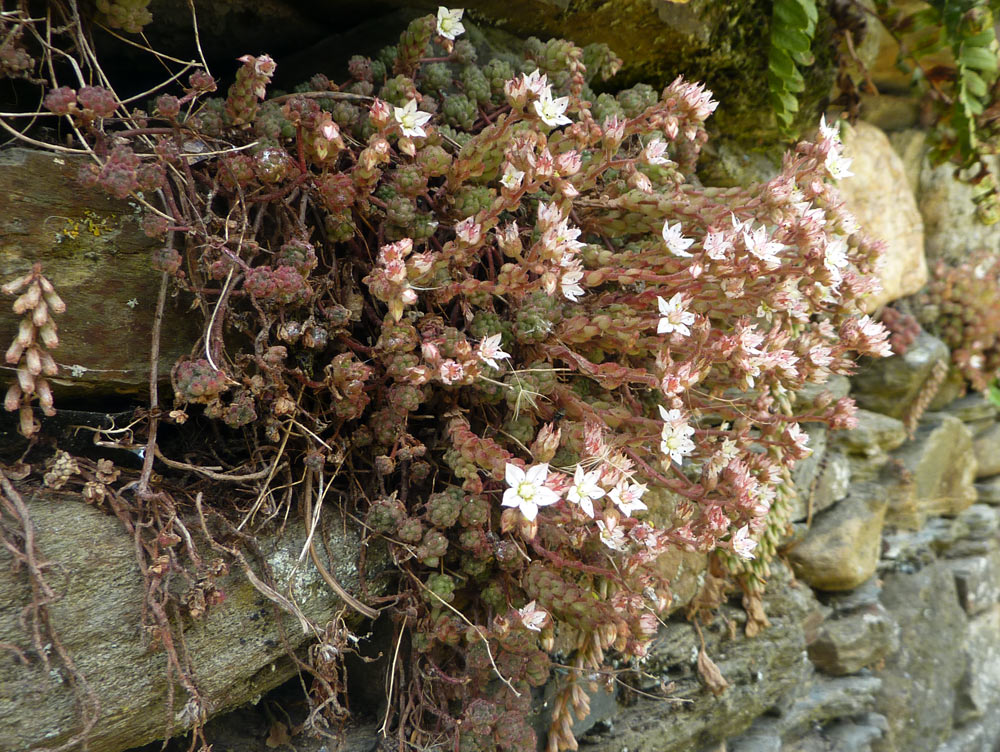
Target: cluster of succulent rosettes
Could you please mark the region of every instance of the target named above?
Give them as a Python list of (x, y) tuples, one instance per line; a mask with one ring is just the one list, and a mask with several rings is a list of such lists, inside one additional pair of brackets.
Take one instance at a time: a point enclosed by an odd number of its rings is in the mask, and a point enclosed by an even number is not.
[(96, 8), (110, 27), (123, 30), (129, 33), (138, 34), (142, 33), (144, 27), (154, 19), (148, 8), (151, 0), (96, 0)]
[(25, 33), (27, 29), (24, 24), (16, 23), (16, 19), (3, 16), (0, 20), (0, 35), (4, 39), (0, 46), (0, 78), (31, 78), (36, 62), (24, 46)]
[(18, 295), (13, 304), (14, 314), (22, 316), (16, 337), (5, 352), (5, 362), (16, 369), (16, 381), (7, 389), (3, 407), (10, 412), (19, 411), (19, 430), (27, 439), (37, 433), (40, 427), (33, 415), (31, 401), (36, 398), (44, 414), (51, 417), (55, 414), (51, 386), (46, 378), (58, 374), (58, 366), (49, 351), (59, 346), (58, 330), (52, 315), (64, 313), (67, 307), (52, 284), (42, 273), (40, 264), (35, 264), (30, 272), (3, 285), (0, 290), (4, 295)]
[(929, 284), (915, 299), (915, 313), (918, 320), (932, 333), (940, 337), (951, 349), (952, 361), (962, 375), (976, 390), (983, 391), (1000, 373), (1000, 308), (996, 305), (1000, 292), (1000, 258), (994, 250), (984, 249), (972, 253), (959, 264), (952, 266), (942, 261), (937, 264)]
[(916, 340), (922, 330), (922, 328), (916, 318), (912, 315), (899, 310), (893, 307), (887, 307), (882, 312), (880, 320), (891, 333), (889, 340), (893, 353), (899, 355), (904, 354), (912, 343)]
[[(90, 178), (117, 195), (157, 184), (167, 200), (173, 231), (190, 236), (156, 253), (156, 264), (213, 311), (202, 352), (174, 368), (176, 401), (205, 405), (208, 414), (298, 451), (306, 469), (320, 469), (330, 445), (343, 442), (368, 502), (360, 514), (371, 533), (385, 536), (411, 590), (401, 595), (421, 667), (411, 677), (444, 677), (416, 697), (441, 699), (412, 725), (443, 724), (470, 748), (530, 749), (502, 742), (501, 730), (547, 671), (544, 653), (558, 636), (581, 675), (599, 669), (608, 649), (641, 659), (672, 595), (655, 562), (668, 550), (726, 551), (741, 562), (772, 555), (789, 467), (810, 452), (801, 422), (850, 425), (853, 403), (825, 394), (809, 405), (796, 403), (796, 390), (851, 371), (857, 354), (886, 355), (888, 330), (861, 313), (878, 251), (860, 232), (832, 184), (848, 172), (836, 128), (822, 124), (816, 142), (799, 144), (768, 183), (740, 188), (704, 188), (691, 178), (715, 102), (703, 86), (678, 79), (659, 93), (645, 85), (597, 98), (589, 88), (594, 76), (612, 74), (618, 63), (607, 48), (530, 40), (523, 56), (481, 61), (460, 35), (461, 15), (446, 11), (413, 21), (398, 45), (349, 63), (351, 79), (338, 85), (319, 75), (299, 90), (267, 99), (273, 60), (246, 56), (226, 97), (207, 100), (214, 82), (195, 78), (176, 101), (163, 93), (152, 116), (224, 153), (199, 161), (181, 159), (174, 131), (149, 150), (119, 142)], [(558, 707), (582, 713), (587, 699), (575, 688)], [(80, 96), (50, 105), (72, 118)], [(571, 744), (560, 731), (555, 747)]]

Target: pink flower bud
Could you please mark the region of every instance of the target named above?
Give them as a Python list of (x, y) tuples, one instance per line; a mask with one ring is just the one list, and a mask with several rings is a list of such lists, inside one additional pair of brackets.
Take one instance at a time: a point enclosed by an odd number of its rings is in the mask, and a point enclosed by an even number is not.
[(40, 300), (42, 292), (39, 284), (36, 282), (31, 284), (26, 292), (16, 299), (13, 305), (13, 312), (19, 315), (34, 308)]
[(533, 458), (540, 463), (546, 463), (550, 461), (558, 449), (561, 436), (561, 429), (553, 423), (547, 423), (539, 431), (530, 447)]
[(39, 399), (39, 403), (45, 415), (49, 417), (54, 416), (56, 412), (53, 405), (53, 397), (49, 383), (44, 379), (38, 379), (36, 383), (36, 394)]
[(44, 301), (40, 301), (32, 313), (31, 319), (34, 326), (40, 327), (49, 322), (49, 316), (48, 307)]
[(50, 320), (45, 323), (39, 330), (40, 335), (43, 343), (48, 349), (54, 349), (58, 347), (59, 341), (56, 329), (54, 323)]
[(400, 151), (407, 156), (414, 157), (416, 153), (416, 148), (412, 139), (408, 137), (400, 137), (397, 144)]
[(15, 339), (11, 344), (5, 354), (5, 361), (9, 364), (13, 365), (19, 361), (24, 349), (24, 345), (19, 340)]
[(42, 369), (41, 361), (37, 347), (33, 346), (27, 349), (25, 353), (25, 365), (28, 371), (32, 376), (36, 376), (40, 374)]
[(21, 389), (24, 393), (29, 395), (34, 393), (35, 385), (34, 377), (27, 368), (26, 366), (22, 365), (16, 371), (17, 379)]
[(580, 170), (582, 162), (579, 152), (575, 150), (570, 150), (559, 155), (555, 160), (555, 168), (560, 175), (564, 177), (570, 176), (576, 173)]
[(377, 128), (381, 129), (387, 126), (392, 116), (392, 109), (386, 102), (376, 97), (369, 110), (371, 123)]
[(34, 420), (32, 408), (26, 404), (22, 404), (19, 414), (20, 422), (19, 429), (23, 436), (29, 438), (39, 431), (40, 425)]
[(42, 371), (45, 375), (50, 376), (58, 375), (58, 367), (52, 356), (47, 351), (41, 351), (40, 355), (42, 366)]
[(12, 412), (20, 406), (22, 392), (18, 383), (13, 383), (6, 392), (4, 403), (4, 407), (6, 411)]

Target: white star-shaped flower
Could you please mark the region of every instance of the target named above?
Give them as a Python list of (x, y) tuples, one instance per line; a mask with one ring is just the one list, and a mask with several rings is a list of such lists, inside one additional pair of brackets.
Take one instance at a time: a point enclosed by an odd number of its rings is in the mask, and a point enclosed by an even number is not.
[(667, 410), (660, 405), (659, 410), (664, 422), (661, 432), (661, 439), (660, 448), (662, 453), (672, 461), (682, 464), (684, 457), (689, 456), (695, 449), (695, 445), (690, 437), (695, 433), (695, 429), (687, 423), (680, 411), (675, 409)]
[(644, 157), (647, 163), (654, 165), (668, 164), (669, 159), (664, 156), (667, 148), (667, 144), (658, 138), (654, 138), (645, 148), (643, 152)]
[(609, 492), (608, 496), (625, 515), (631, 516), (633, 511), (639, 511), (649, 509), (640, 499), (647, 489), (646, 485), (640, 484), (632, 484), (622, 481)]
[(570, 502), (578, 504), (589, 517), (594, 518), (594, 513), (593, 501), (602, 498), (607, 492), (597, 484), (602, 472), (597, 470), (586, 473), (579, 464), (575, 471), (572, 485), (567, 492), (567, 498)]
[(828, 126), (825, 120), (825, 115), (823, 115), (820, 122), (819, 129), (820, 134), (823, 139), (828, 139), (839, 143), (840, 139), (840, 132), (839, 123), (836, 121)]
[(423, 127), (431, 118), (431, 114), (424, 112), (418, 110), (416, 100), (410, 99), (404, 107), (394, 107), (394, 118), (400, 126), (403, 136), (408, 137), (424, 137), (426, 133)]
[(576, 269), (572, 269), (563, 273), (560, 282), (561, 291), (564, 297), (574, 302), (578, 301), (585, 291), (579, 283), (585, 273), (581, 270)]
[(826, 157), (825, 164), (828, 173), (833, 180), (836, 181), (853, 176), (849, 169), (852, 160), (839, 153), (836, 149), (832, 149)]
[(521, 185), (525, 174), (523, 171), (516, 169), (512, 164), (507, 163), (504, 174), (500, 179), (500, 183), (509, 190), (513, 191), (518, 189)]
[(721, 261), (725, 259), (727, 254), (732, 248), (732, 244), (722, 232), (714, 231), (708, 233), (703, 240), (703, 248), (710, 259), (717, 261)]
[(500, 367), (497, 361), (510, 358), (510, 354), (503, 351), (500, 346), (502, 335), (498, 333), (482, 339), (478, 347), (477, 357), (483, 362), (498, 370)]
[(569, 103), (568, 97), (552, 98), (551, 88), (545, 87), (539, 94), (537, 100), (533, 102), (533, 106), (540, 119), (549, 126), (554, 127), (569, 124), (573, 121), (565, 113)]
[(443, 6), (439, 6), (437, 13), (437, 32), (440, 36), (450, 40), (455, 40), (455, 38), (465, 32), (465, 28), (461, 21), (465, 9), (448, 9)]
[(749, 537), (749, 529), (746, 524), (733, 534), (731, 542), (733, 551), (742, 558), (748, 560), (754, 558), (754, 551), (758, 542)]
[(675, 255), (681, 257), (690, 257), (693, 255), (686, 250), (694, 243), (694, 240), (684, 237), (682, 233), (683, 229), (680, 222), (671, 226), (668, 219), (664, 224), (662, 231), (662, 235), (669, 251)]
[(533, 600), (517, 611), (524, 627), (529, 630), (538, 632), (544, 627), (549, 618), (549, 614), (543, 609), (537, 608), (535, 599)]
[(508, 507), (516, 507), (528, 521), (533, 521), (537, 516), (538, 508), (554, 504), (560, 500), (559, 494), (544, 485), (548, 474), (548, 463), (543, 463), (529, 467), (526, 471), (511, 463), (507, 463), (505, 470), (505, 479), (509, 487), (504, 493), (501, 506)]
[(785, 247), (781, 244), (770, 239), (766, 227), (762, 225), (751, 232), (746, 230), (742, 233), (745, 247), (747, 251), (764, 262), (771, 267), (777, 267), (780, 263), (777, 254)]
[(677, 293), (668, 301), (657, 295), (657, 300), (661, 317), (658, 322), (657, 333), (662, 334), (678, 333), (684, 336), (690, 336), (689, 326), (695, 322), (695, 315), (686, 309), (687, 300), (683, 293)]
[(616, 551), (622, 551), (626, 550), (627, 546), (624, 530), (616, 525), (616, 523), (613, 519), (608, 522), (601, 520), (597, 520), (597, 524), (600, 531), (600, 540), (609, 548)]

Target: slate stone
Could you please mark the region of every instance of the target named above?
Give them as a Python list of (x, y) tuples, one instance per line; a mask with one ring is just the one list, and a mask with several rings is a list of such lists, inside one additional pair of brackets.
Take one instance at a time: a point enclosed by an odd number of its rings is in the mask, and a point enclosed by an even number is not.
[(809, 657), (818, 670), (831, 675), (840, 676), (857, 673), (860, 669), (874, 665), (899, 647), (898, 626), (886, 610), (878, 603), (849, 615), (825, 621), (820, 628), (817, 636), (808, 646)]
[(948, 363), (950, 358), (948, 347), (940, 340), (926, 332), (922, 331), (904, 353), (887, 358), (866, 360), (861, 371), (852, 378), (852, 395), (862, 408), (896, 418), (902, 418), (916, 399), (935, 365), (940, 362)]
[[(167, 677), (164, 651), (148, 650), (141, 635), (144, 588), (135, 557), (133, 538), (116, 518), (102, 513), (73, 493), (44, 491), (23, 494), (36, 528), (38, 549), (54, 575), (49, 580), (62, 597), (49, 607), (51, 622), (69, 653), (100, 699), (100, 715), (88, 744), (93, 752), (114, 752), (159, 738), (165, 733)], [(184, 638), (202, 695), (215, 713), (246, 703), (295, 675), (296, 667), (285, 657), (286, 645), (293, 649), (309, 639), (299, 622), (285, 613), (279, 626), (273, 606), (250, 583), (237, 565), (218, 583), (227, 596), (225, 602), (210, 608), (200, 621), (185, 620)], [(5, 653), (0, 663), (0, 750), (20, 751), (41, 746), (54, 747), (78, 731), (79, 718), (75, 693), (58, 669), (49, 673), (34, 656), (26, 667)], [(295, 566), (305, 538), (304, 526), (290, 519), (283, 537), (261, 530), (256, 541), (268, 562), (280, 592), (292, 586), (296, 602), (307, 616), (324, 625), (343, 606), (310, 563)], [(30, 640), (22, 625), (22, 609), (30, 603), (30, 587), (22, 569), (14, 572), (8, 550), (0, 548), (0, 644), (17, 645), (31, 657)], [(357, 531), (338, 520), (327, 526), (333, 561), (326, 564), (341, 584), (357, 593), (360, 541)], [(178, 687), (177, 710), (187, 699)], [(368, 551), (370, 563), (380, 560), (376, 550)], [(189, 521), (193, 535), (198, 523)], [(175, 732), (184, 730), (178, 721)]]
[(948, 404), (942, 410), (951, 414), (966, 423), (970, 423), (982, 420), (995, 420), (1000, 409), (980, 392), (971, 392), (963, 397)]
[(886, 737), (872, 744), (875, 752), (931, 752), (951, 734), (957, 688), (966, 671), (966, 655), (963, 645), (968, 624), (966, 616), (959, 603), (952, 573), (945, 564), (934, 563), (913, 573), (893, 573), (885, 576), (881, 602), (900, 626), (900, 649), (886, 659), (884, 668), (878, 673), (883, 683), (877, 695), (874, 710), (887, 718), (889, 728)]
[(1000, 504), (1000, 474), (980, 481), (975, 484), (975, 489), (977, 493), (977, 501), (995, 506)]
[(961, 724), (984, 717), (988, 712), (995, 711), (1000, 700), (1000, 604), (994, 604), (970, 620), (963, 645), (968, 668), (959, 687), (955, 711), (955, 724)]
[(954, 574), (959, 600), (963, 608), (970, 616), (978, 614), (1000, 602), (1000, 552), (995, 550), (984, 556), (977, 556), (949, 559), (946, 564)]
[(581, 740), (581, 747), (593, 752), (620, 752), (624, 747), (633, 752), (687, 752), (714, 744), (745, 731), (758, 716), (777, 705), (781, 698), (812, 676), (812, 669), (805, 655), (805, 622), (809, 621), (820, 607), (809, 589), (793, 583), (787, 568), (775, 559), (764, 603), (771, 626), (758, 638), (746, 638), (740, 626), (746, 620), (743, 610), (724, 605), (720, 616), (735, 621), (735, 628), (731, 634), (722, 617), (703, 629), (708, 652), (732, 686), (719, 697), (714, 697), (698, 680), (694, 667), (699, 643), (693, 628), (687, 623), (668, 623), (656, 640), (644, 670), (675, 684), (674, 696), (688, 701), (675, 703), (639, 697), (631, 705), (621, 708), (615, 720), (613, 734), (596, 729)]

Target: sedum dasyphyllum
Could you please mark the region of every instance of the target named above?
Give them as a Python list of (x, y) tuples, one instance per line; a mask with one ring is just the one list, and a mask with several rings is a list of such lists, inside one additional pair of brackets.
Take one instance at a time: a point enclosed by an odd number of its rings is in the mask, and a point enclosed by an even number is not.
[[(302, 473), (319, 473), (357, 506), (370, 534), (385, 537), (401, 574), (392, 613), (410, 648), (393, 685), (413, 702), (392, 701), (389, 722), (410, 740), (456, 739), (457, 749), (535, 749), (534, 731), (526, 724), (532, 687), (549, 681), (553, 650), (568, 667), (555, 700), (548, 749), (576, 748), (570, 726), (588, 711), (588, 687), (612, 650), (621, 661), (642, 660), (673, 597), (657, 561), (671, 551), (723, 554), (749, 590), (760, 586), (786, 519), (790, 469), (810, 452), (805, 423), (852, 426), (854, 404), (825, 393), (805, 404), (795, 394), (804, 387), (853, 370), (858, 355), (886, 356), (888, 332), (862, 312), (878, 252), (844, 208), (833, 183), (848, 172), (835, 126), (822, 124), (816, 141), (797, 144), (773, 180), (749, 187), (705, 188), (694, 171), (716, 103), (704, 86), (678, 78), (659, 94), (642, 84), (613, 97), (590, 90), (591, 76), (613, 74), (618, 62), (606, 47), (528, 40), (524, 55), (479, 62), (458, 15), (444, 10), (412, 22), (395, 47), (349, 61), (350, 80), (338, 85), (319, 75), (295, 93), (267, 98), (274, 60), (247, 56), (226, 99), (206, 99), (215, 85), (201, 76), (162, 117), (208, 144), (254, 145), (204, 161), (188, 160), (168, 137), (140, 159), (172, 168), (155, 181), (166, 194), (172, 229), (189, 240), (157, 255), (179, 285), (201, 296), (213, 317), (201, 352), (175, 370), (176, 401), (200, 403), (263, 446), (280, 444)], [(110, 170), (89, 170), (88, 178), (117, 192), (140, 183), (131, 172), (140, 153), (122, 144)], [(188, 170), (195, 176), (193, 200), (169, 182)]]

